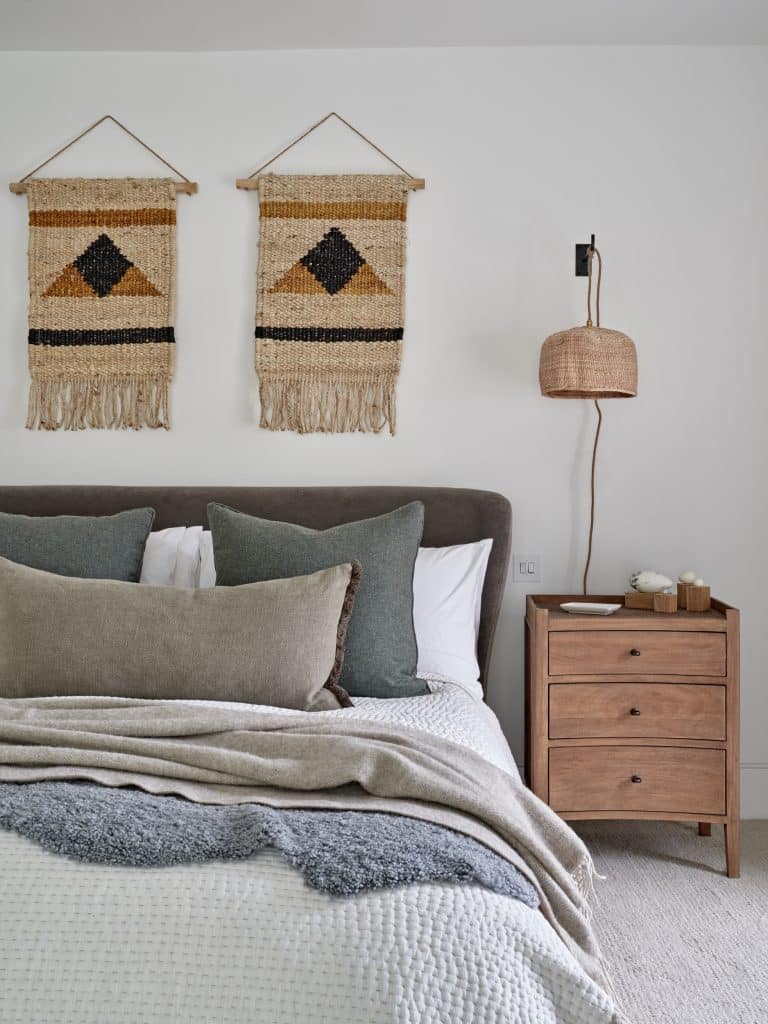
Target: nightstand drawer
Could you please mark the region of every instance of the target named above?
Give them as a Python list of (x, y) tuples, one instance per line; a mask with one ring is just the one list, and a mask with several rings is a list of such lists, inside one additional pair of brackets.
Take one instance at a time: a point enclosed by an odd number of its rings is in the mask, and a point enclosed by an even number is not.
[(726, 721), (726, 687), (717, 685), (654, 683), (564, 683), (549, 685), (549, 738), (667, 738), (724, 740)]
[(641, 675), (652, 674), (698, 676), (724, 676), (726, 672), (726, 638), (719, 632), (658, 631), (650, 630), (590, 630), (551, 632), (549, 639), (549, 675), (602, 675), (628, 674)]
[(625, 811), (725, 815), (725, 751), (699, 748), (629, 746), (551, 747), (550, 762), (549, 802), (553, 809), (561, 813)]

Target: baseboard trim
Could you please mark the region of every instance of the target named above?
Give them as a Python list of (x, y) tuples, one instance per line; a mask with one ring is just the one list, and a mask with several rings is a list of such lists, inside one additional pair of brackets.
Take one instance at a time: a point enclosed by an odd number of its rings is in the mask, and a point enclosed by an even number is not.
[(746, 819), (753, 818), (768, 819), (768, 762), (742, 762), (740, 766), (741, 770), (741, 816)]

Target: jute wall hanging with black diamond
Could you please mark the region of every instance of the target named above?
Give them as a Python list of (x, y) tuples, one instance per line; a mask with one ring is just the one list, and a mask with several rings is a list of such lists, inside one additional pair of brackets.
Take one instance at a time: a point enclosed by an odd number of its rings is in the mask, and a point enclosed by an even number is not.
[(195, 191), (194, 183), (160, 179), (46, 179), (27, 176), (11, 190), (27, 194), (29, 210), (29, 280), (30, 294), (28, 347), (31, 378), (27, 425), (29, 429), (142, 428), (169, 428), (169, 388), (173, 372), (175, 344), (176, 191)]
[(399, 372), (404, 325), (404, 285), (407, 199), (410, 191), (425, 184), (406, 173), (395, 175), (263, 175), (238, 181), (239, 187), (257, 187), (260, 201), (260, 235), (257, 280), (255, 365), (259, 377), (261, 406), (260, 424), (264, 429), (308, 432), (396, 432), (396, 385)]

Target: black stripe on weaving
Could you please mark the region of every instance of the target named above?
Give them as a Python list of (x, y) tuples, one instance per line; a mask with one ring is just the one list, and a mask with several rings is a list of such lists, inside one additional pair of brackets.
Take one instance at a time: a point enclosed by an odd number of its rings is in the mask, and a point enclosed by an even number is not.
[(132, 328), (109, 330), (61, 330), (29, 329), (28, 344), (33, 345), (58, 346), (111, 345), (150, 343), (175, 343), (174, 327), (158, 327), (154, 328)]
[(350, 341), (375, 342), (398, 341), (403, 339), (404, 328), (330, 328), (308, 327), (277, 327), (257, 326), (255, 330), (255, 338), (260, 339), (267, 339), (283, 341), (328, 342), (345, 342)]

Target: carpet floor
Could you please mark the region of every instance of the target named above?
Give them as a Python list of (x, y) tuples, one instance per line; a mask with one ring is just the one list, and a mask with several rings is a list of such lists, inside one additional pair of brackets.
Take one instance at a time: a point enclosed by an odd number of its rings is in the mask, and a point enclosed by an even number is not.
[(647, 822), (578, 822), (573, 825), (592, 851), (598, 872), (607, 878), (597, 882), (596, 924), (618, 999), (629, 1024), (768, 1024), (768, 821), (742, 822), (742, 878), (730, 880), (724, 876), (723, 828), (713, 824), (711, 837), (698, 837), (696, 825)]

